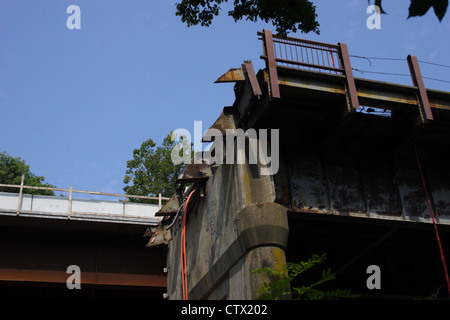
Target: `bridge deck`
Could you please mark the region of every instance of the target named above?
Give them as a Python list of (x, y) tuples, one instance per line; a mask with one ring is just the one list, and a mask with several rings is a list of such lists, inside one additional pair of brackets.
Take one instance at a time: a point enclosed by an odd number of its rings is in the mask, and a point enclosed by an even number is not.
[[(155, 215), (159, 208), (158, 204), (151, 204), (127, 202), (112, 201), (88, 199), (81, 199), (73, 198), (36, 195), (0, 192), (0, 215), (18, 215), (26, 217), (31, 217), (55, 219), (63, 219), (118, 223), (139, 224), (154, 226), (158, 225), (159, 220)], [(21, 199), (19, 211), (19, 199)]]

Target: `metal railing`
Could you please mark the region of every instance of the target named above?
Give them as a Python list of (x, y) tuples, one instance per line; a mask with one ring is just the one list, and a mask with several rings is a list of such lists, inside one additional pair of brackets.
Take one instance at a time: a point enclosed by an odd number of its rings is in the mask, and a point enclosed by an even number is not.
[(162, 197), (160, 193), (159, 193), (158, 197), (144, 196), (136, 195), (120, 194), (100, 192), (94, 191), (78, 190), (74, 189), (70, 185), (69, 189), (59, 188), (42, 187), (34, 186), (28, 186), (24, 185), (24, 177), (22, 174), (21, 181), (21, 185), (1, 184), (0, 183), (0, 187), (15, 188), (19, 188), (19, 195), (17, 209), (16, 213), (19, 215), (21, 211), (22, 202), (23, 196), (23, 190), (27, 189), (40, 190), (52, 191), (67, 192), (69, 193), (68, 200), (69, 200), (68, 207), (68, 211), (67, 213), (69, 220), (72, 213), (72, 197), (73, 193), (88, 194), (94, 195), (109, 196), (125, 198), (125, 203), (127, 203), (128, 199), (133, 198), (139, 199), (158, 200), (158, 208), (162, 208), (162, 201), (171, 200), (167, 197)]
[[(303, 39), (290, 37), (281, 37), (277, 35), (273, 35), (270, 30), (266, 29), (257, 33), (262, 41), (264, 54), (260, 57), (266, 61), (269, 78), (270, 92), (272, 98), (281, 98), (279, 87), (277, 67), (291, 67), (313, 71), (325, 72), (330, 74), (335, 73), (344, 76), (346, 89), (349, 102), (350, 112), (360, 109), (359, 100), (351, 65), (349, 53), (345, 43), (331, 44)], [(417, 90), (417, 94), (419, 102), (419, 112), (423, 123), (433, 120), (433, 116), (426, 90), (421, 73), (417, 57), (413, 55), (409, 55), (407, 59), (413, 83)]]
[[(343, 74), (344, 70), (340, 54), (340, 45), (336, 45), (302, 39), (287, 37), (283, 38), (272, 34), (272, 39), (274, 50), (275, 60), (278, 65), (283, 65), (292, 67), (303, 68), (310, 70), (315, 70)], [(264, 52), (263, 59), (268, 59), (267, 51), (264, 45)], [(258, 31), (258, 35), (264, 36), (264, 33)]]
[(359, 103), (348, 52), (346, 44), (342, 43), (337, 44), (337, 45), (289, 37), (281, 37), (277, 35), (273, 35), (270, 30), (265, 29), (261, 32), (256, 33), (261, 37), (263, 44), (264, 55), (260, 57), (265, 60), (268, 68), (271, 94), (273, 98), (280, 98), (280, 93), (278, 81), (277, 67), (282, 66), (294, 67), (300, 69), (304, 69), (344, 75), (346, 88), (348, 92), (350, 104), (350, 109), (354, 110), (359, 108)]
[(342, 74), (344, 73), (344, 69), (342, 65), (340, 54), (340, 49), (339, 45), (335, 45), (301, 39), (289, 38), (290, 37), (282, 38), (274, 36), (273, 40), (275, 59), (279, 64), (291, 67), (304, 68), (310, 70)]

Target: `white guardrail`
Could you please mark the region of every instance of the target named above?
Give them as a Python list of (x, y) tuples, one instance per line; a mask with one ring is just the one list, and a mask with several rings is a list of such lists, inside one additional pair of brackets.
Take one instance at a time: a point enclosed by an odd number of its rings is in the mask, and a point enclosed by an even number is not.
[[(162, 207), (162, 201), (166, 201), (170, 199), (160, 195), (156, 197), (118, 194), (79, 190), (69, 189), (23, 186), (23, 179), (20, 185), (0, 184), (1, 187), (19, 188), (19, 193), (0, 192), (0, 212), (3, 214), (8, 214), (32, 216), (46, 218), (61, 218), (81, 220), (89, 220), (119, 222), (132, 222), (150, 224), (158, 223), (160, 218), (155, 217), (155, 213)], [(125, 201), (117, 201), (72, 198), (73, 193), (89, 194), (114, 197), (125, 198)], [(68, 197), (36, 195), (23, 193), (27, 189), (32, 189), (58, 191), (70, 193)], [(129, 202), (129, 198), (149, 199), (158, 200), (158, 204), (152, 204)]]

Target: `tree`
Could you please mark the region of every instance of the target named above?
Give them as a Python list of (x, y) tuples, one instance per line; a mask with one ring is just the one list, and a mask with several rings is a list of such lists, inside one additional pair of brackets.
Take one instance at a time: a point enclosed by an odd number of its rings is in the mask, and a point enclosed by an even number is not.
[[(259, 19), (267, 23), (271, 23), (276, 27), (276, 31), (282, 36), (286, 36), (288, 32), (296, 32), (297, 30), (306, 33), (312, 32), (320, 34), (319, 23), (317, 18), (316, 9), (312, 1), (304, 0), (234, 0), (232, 10), (228, 11), (228, 15), (232, 17), (236, 22), (243, 19), (249, 20), (255, 22)], [(182, 22), (186, 23), (188, 27), (194, 25), (210, 26), (215, 16), (218, 16), (222, 5), (229, 0), (184, 0), (176, 4), (176, 15), (181, 17)], [(448, 0), (411, 0), (409, 10), (408, 18), (419, 16), (423, 16), (432, 6), (437, 17), (441, 22), (445, 15), (448, 5)], [(374, 0), (374, 4), (379, 6), (382, 13), (386, 13), (382, 7), (382, 0)], [(372, 0), (368, 0), (369, 5)]]
[[(172, 160), (172, 151), (176, 143), (171, 139), (172, 133), (165, 137), (161, 146), (156, 147), (155, 142), (151, 139), (144, 141), (139, 149), (134, 149), (132, 160), (127, 161), (127, 169), (123, 182), (128, 185), (123, 188), (126, 194), (148, 196), (158, 196), (159, 192), (164, 197), (171, 197), (175, 190), (176, 184), (176, 180), (184, 169), (185, 163), (175, 164)], [(138, 202), (152, 202), (144, 199), (131, 199), (131, 201)]]
[[(275, 26), (278, 33), (285, 36), (289, 31), (295, 32), (298, 30), (305, 33), (311, 32), (320, 33), (315, 10), (316, 9), (312, 2), (307, 0), (234, 0), (234, 8), (228, 12), (229, 16), (233, 17), (236, 22), (244, 18), (251, 21), (255, 22), (259, 19), (265, 22), (270, 22)], [(203, 26), (207, 26), (211, 25), (213, 18), (218, 15), (222, 4), (228, 2), (228, 0), (184, 0), (176, 4), (176, 16), (181, 16), (181, 20), (189, 26), (200, 24)]]
[(432, 6), (435, 13), (440, 22), (442, 20), (446, 13), (448, 5), (448, 0), (412, 0), (409, 9), (409, 14), (408, 18), (418, 16), (423, 16)]
[(303, 273), (323, 262), (327, 258), (325, 253), (321, 255), (314, 254), (311, 258), (306, 261), (300, 261), (300, 263), (289, 262), (282, 267), (281, 270), (275, 270), (269, 267), (265, 267), (257, 269), (253, 273), (261, 274), (270, 279), (270, 282), (265, 282), (259, 290), (260, 295), (257, 299), (264, 300), (278, 300), (284, 297), (290, 297), (295, 300), (332, 300), (356, 298), (361, 296), (357, 294), (353, 294), (350, 290), (344, 289), (326, 290), (322, 290), (318, 288), (325, 283), (335, 279), (335, 274), (331, 272), (330, 268), (322, 271), (322, 278), (312, 284), (308, 285), (293, 286), (295, 280)]
[[(408, 19), (412, 17), (416, 17), (425, 15), (431, 7), (433, 7), (435, 14), (441, 22), (446, 13), (447, 9), (449, 3), (448, 0), (411, 0), (409, 8), (409, 12)], [(386, 13), (382, 8), (382, 0), (375, 0), (374, 4), (380, 7), (382, 13)], [(370, 5), (371, 0), (368, 0)]]
[[(30, 167), (19, 157), (15, 158), (9, 155), (5, 152), (0, 152), (0, 183), (7, 184), (20, 185), (22, 175), (24, 175), (24, 185), (29, 186), (34, 186), (52, 188), (56, 187), (43, 181), (46, 179), (42, 176), (37, 176), (30, 171)], [(43, 195), (48, 195), (55, 196), (54, 192), (50, 190), (45, 190), (25, 189), (26, 194)], [(0, 187), (0, 192), (6, 192), (19, 193), (19, 188), (4, 187)]]

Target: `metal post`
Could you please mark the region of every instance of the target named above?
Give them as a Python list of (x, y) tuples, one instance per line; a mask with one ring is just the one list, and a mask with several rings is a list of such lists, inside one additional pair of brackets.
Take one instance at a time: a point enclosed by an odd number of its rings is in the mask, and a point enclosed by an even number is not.
[(253, 66), (251, 62), (252, 61), (244, 61), (244, 64), (242, 64), (243, 68), (247, 75), (252, 89), (253, 94), (257, 96), (261, 96), (262, 94)]
[(270, 86), (271, 94), (272, 98), (280, 98), (280, 92), (278, 79), (276, 62), (272, 35), (271, 31), (267, 29), (264, 29), (264, 35), (265, 51), (267, 58), (267, 63), (269, 75)]
[(22, 197), (23, 191), (24, 179), (24, 175), (22, 175), (21, 178), (21, 182), (19, 192), (18, 206), (17, 211), (17, 215), (19, 215), (21, 210)]
[(68, 212), (68, 218), (69, 220), (71, 215), (72, 209), (72, 186), (70, 186), (69, 189), (69, 197)]
[(348, 50), (346, 44), (342, 43), (339, 43), (341, 59), (345, 75), (348, 92), (350, 100), (350, 112), (352, 112), (360, 107), (355, 83), (351, 66), (349, 56)]
[[(418, 88), (420, 109), (421, 114), (423, 122), (429, 120), (433, 120), (433, 117), (428, 97), (419, 66), (418, 60), (416, 56), (412, 55), (408, 55), (407, 59), (410, 71), (413, 84)], [(424, 118), (425, 115), (425, 120)]]

